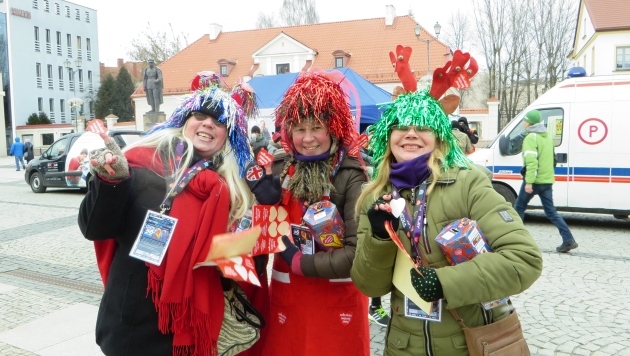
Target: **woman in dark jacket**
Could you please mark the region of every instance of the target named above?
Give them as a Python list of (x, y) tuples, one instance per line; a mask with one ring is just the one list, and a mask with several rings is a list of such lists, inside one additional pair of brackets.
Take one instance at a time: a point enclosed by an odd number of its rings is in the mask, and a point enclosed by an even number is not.
[(269, 332), (264, 355), (281, 356), (337, 355), (341, 352), (350, 355), (370, 355), (369, 327), (367, 317), (367, 298), (358, 291), (349, 278), (356, 245), (356, 222), (354, 218), (354, 207), (362, 186), (367, 178), (357, 159), (349, 155), (348, 147), (344, 146), (344, 141), (349, 141), (356, 132), (345, 94), (338, 82), (329, 78), (326, 73), (305, 73), (290, 87), (276, 111), (276, 121), (281, 127), (283, 146), (289, 147), (288, 153), (275, 155), (274, 172), (283, 182), (283, 196), (280, 204), (287, 210), (289, 223), (301, 225), (306, 208), (310, 205), (325, 200), (334, 203), (345, 225), (345, 232), (334, 230), (339, 235), (338, 248), (324, 248), (313, 254), (302, 253), (285, 235), (282, 239), (288, 248), (274, 259), (271, 284), (271, 317), (268, 323)]
[[(216, 87), (210, 87), (196, 92), (185, 100), (165, 123), (153, 128), (145, 138), (121, 151), (112, 140), (102, 133), (107, 148), (92, 152), (93, 178), (89, 183), (89, 190), (80, 207), (79, 226), (85, 238), (95, 241), (98, 262), (105, 286), (96, 324), (96, 340), (105, 355), (215, 355), (224, 311), (222, 279), (218, 270), (211, 267), (193, 269), (194, 264), (206, 259), (213, 236), (226, 232), (229, 224), (242, 217), (253, 202), (253, 197), (243, 178), (246, 167), (252, 158), (248, 143), (246, 122), (241, 110), (230, 94)], [(152, 227), (143, 223), (148, 211), (159, 212), (178, 220), (170, 234), (170, 242), (165, 246), (145, 236)], [(151, 244), (143, 260), (130, 256), (130, 252), (149, 240)], [(152, 257), (162, 249), (168, 249), (161, 261)], [(162, 214), (158, 221), (169, 221)]]

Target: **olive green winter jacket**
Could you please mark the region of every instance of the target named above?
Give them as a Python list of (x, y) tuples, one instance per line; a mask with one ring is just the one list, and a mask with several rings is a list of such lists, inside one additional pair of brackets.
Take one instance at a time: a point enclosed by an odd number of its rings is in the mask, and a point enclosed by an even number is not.
[[(392, 285), (392, 276), (398, 247), (390, 240), (383, 240), (373, 237), (369, 220), (366, 215), (372, 201), (366, 199), (361, 208), (357, 235), (358, 239), (356, 255), (351, 271), (351, 277), (358, 288), (368, 296), (375, 297), (391, 293), (392, 318), (387, 331), (385, 355), (467, 355), (466, 342), (461, 328), (447, 309), (455, 308), (468, 327), (484, 325), (484, 312), (478, 303), (518, 294), (531, 286), (541, 274), (542, 264), (540, 250), (514, 210), (499, 194), (494, 191), (488, 178), (478, 169), (469, 170), (454, 168), (439, 175), (438, 183), (427, 199), (427, 223), (430, 252), (421, 247), (430, 265), (435, 268), (443, 289), (445, 302), (441, 322), (428, 322), (404, 317), (404, 296)], [(449, 264), (435, 241), (437, 235), (447, 224), (464, 217), (476, 220), (494, 252), (476, 256), (473, 260), (454, 266)], [(411, 246), (401, 227), (397, 233), (411, 254)], [(412, 209), (410, 203), (411, 193), (410, 189), (402, 189), (401, 194), (407, 201), (407, 208)], [(500, 319), (504, 315), (494, 315), (494, 319)], [(383, 194), (390, 192), (389, 188)]]

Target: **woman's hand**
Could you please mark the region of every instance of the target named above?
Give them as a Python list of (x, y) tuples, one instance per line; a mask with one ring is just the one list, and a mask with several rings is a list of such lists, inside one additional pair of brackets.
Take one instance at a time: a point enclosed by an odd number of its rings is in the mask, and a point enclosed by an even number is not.
[(427, 302), (434, 302), (444, 297), (444, 296), (441, 284), (434, 269), (422, 266), (418, 266), (419, 269), (422, 275), (412, 268), (410, 271), (412, 285), (420, 297)]
[(385, 228), (385, 222), (390, 221), (395, 232), (398, 228), (400, 220), (392, 215), (392, 209), (389, 203), (392, 198), (390, 194), (386, 194), (374, 202), (368, 211), (367, 214), (369, 220), (372, 228), (373, 235), (382, 240), (390, 240), (389, 234)]
[(91, 157), (90, 161), (92, 166), (91, 170), (99, 176), (109, 181), (119, 181), (129, 177), (129, 170), (127, 161), (118, 145), (111, 139), (105, 142), (105, 148), (94, 150), (91, 153)]

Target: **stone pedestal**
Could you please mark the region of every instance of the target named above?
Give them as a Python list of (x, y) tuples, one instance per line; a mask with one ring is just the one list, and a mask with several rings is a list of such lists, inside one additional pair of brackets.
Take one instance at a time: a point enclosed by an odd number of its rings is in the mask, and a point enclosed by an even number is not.
[(161, 123), (165, 121), (166, 121), (166, 116), (164, 112), (148, 112), (143, 115), (143, 122), (144, 126), (143, 127), (144, 131), (147, 131), (157, 124)]

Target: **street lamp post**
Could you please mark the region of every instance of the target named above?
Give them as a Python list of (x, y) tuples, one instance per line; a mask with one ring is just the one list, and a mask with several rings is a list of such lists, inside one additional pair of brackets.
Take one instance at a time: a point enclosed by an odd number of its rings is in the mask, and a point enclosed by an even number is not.
[(67, 101), (74, 113), (74, 124), (76, 132), (78, 132), (78, 115), (77, 111), (78, 107), (72, 104), (71, 105), (71, 101), (76, 104), (78, 100), (82, 104), (82, 100), (75, 98), (76, 94), (76, 84), (75, 75), (80, 69), (82, 65), (82, 61), (81, 58), (77, 58), (74, 62), (76, 69), (72, 69), (72, 64), (68, 58), (64, 62), (64, 67), (70, 69), (71, 74), (72, 78), (68, 78), (72, 80), (73, 98)]
[[(430, 61), (430, 49), (429, 44), (433, 41), (438, 39), (441, 31), (441, 26), (437, 21), (434, 26), (434, 30), (436, 35), (436, 39), (430, 38), (423, 40), (426, 42), (427, 48), (427, 76), (430, 76), (431, 72)], [(420, 38), (422, 30), (421, 26), (418, 23), (414, 28), (415, 35), (420, 42)]]

